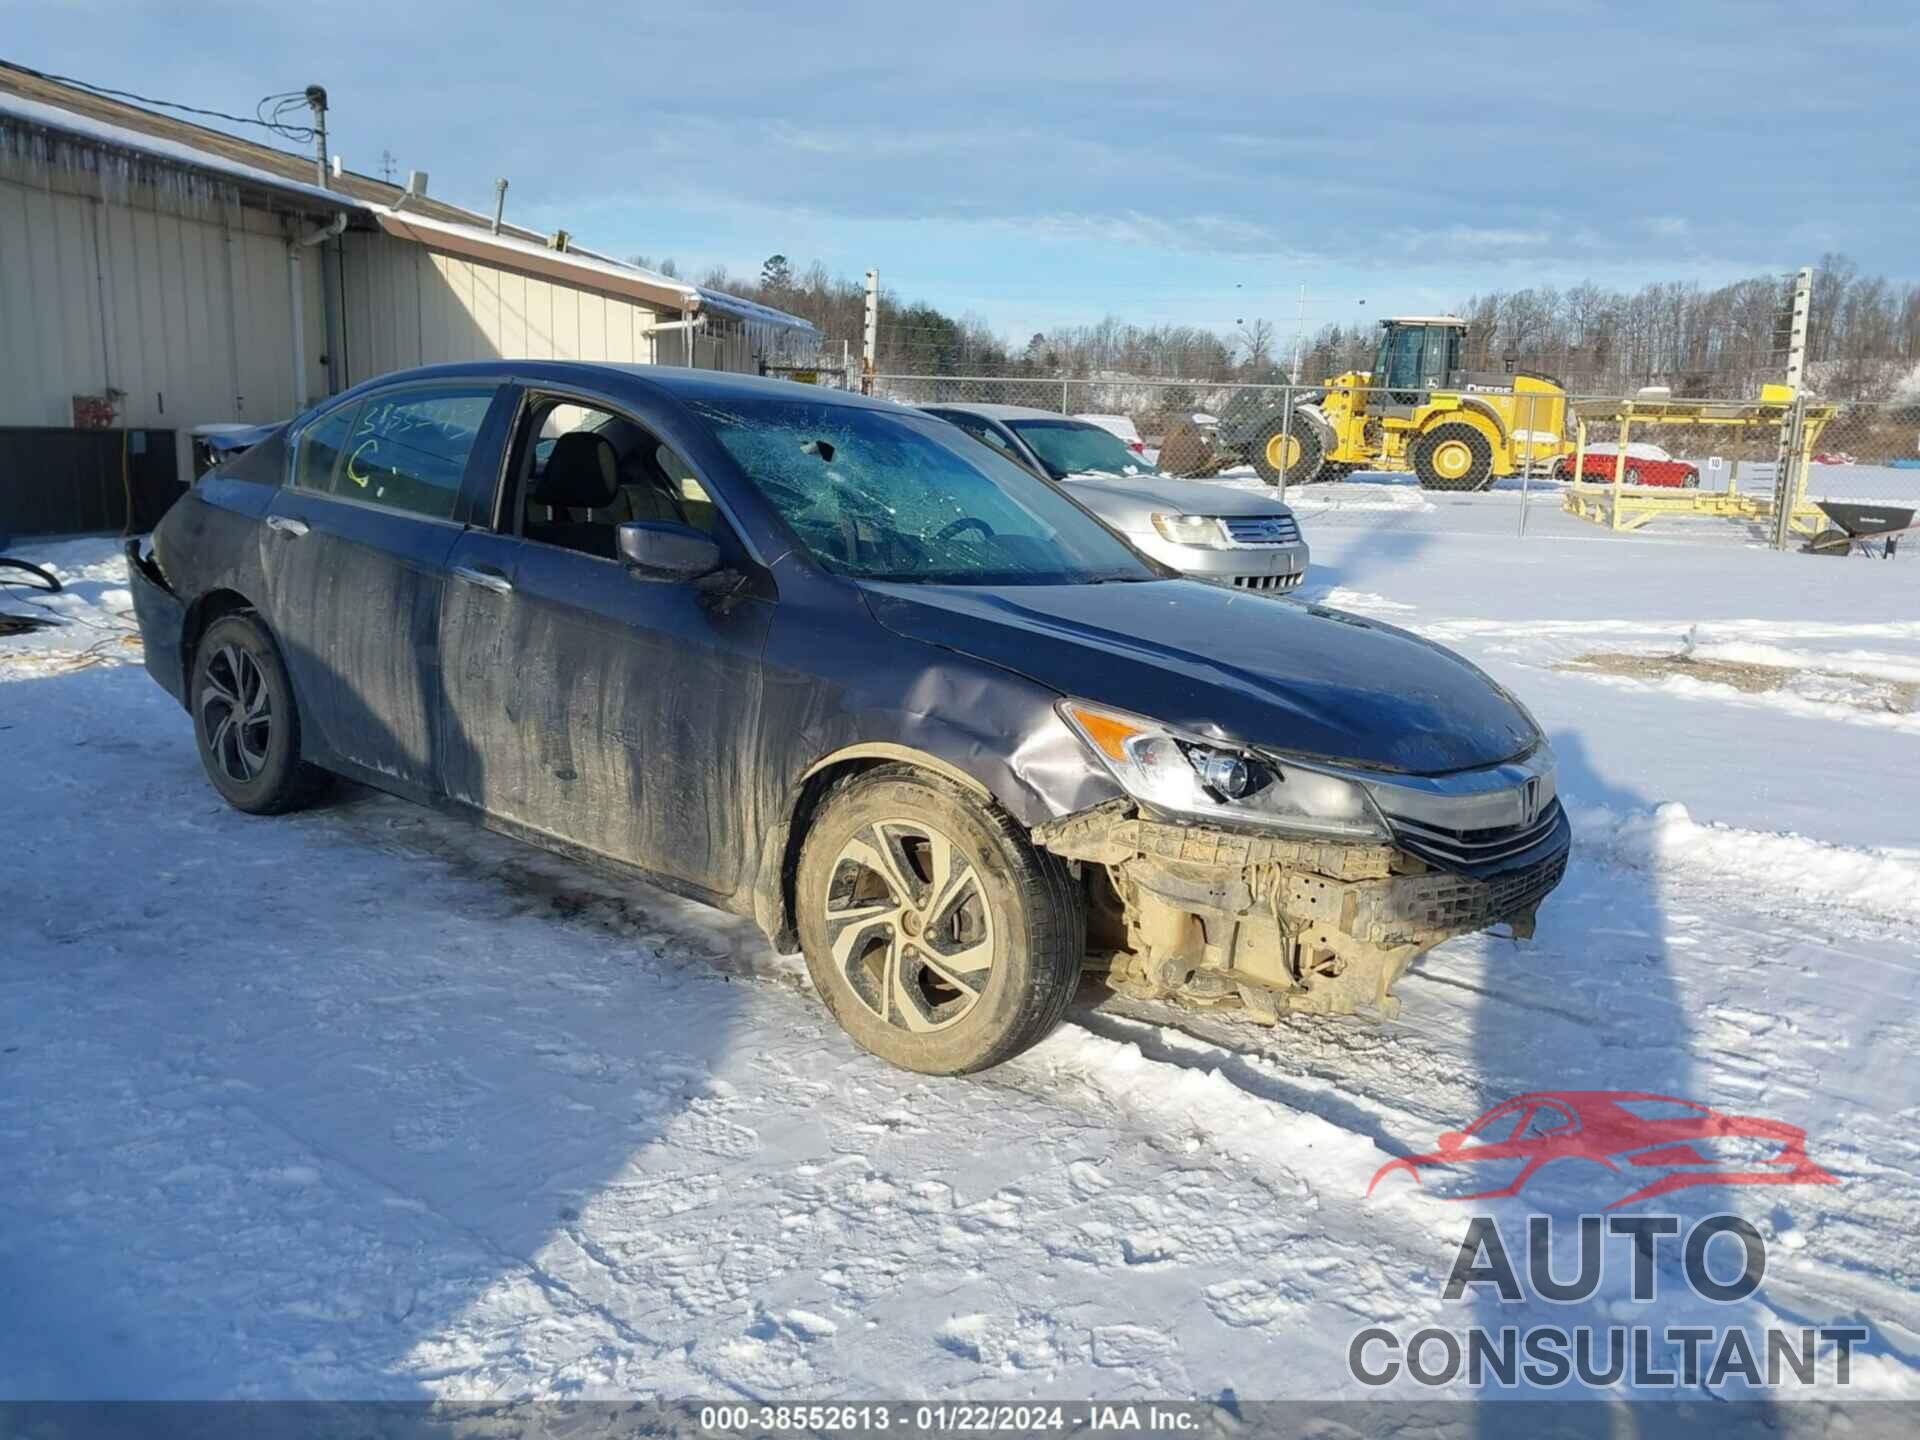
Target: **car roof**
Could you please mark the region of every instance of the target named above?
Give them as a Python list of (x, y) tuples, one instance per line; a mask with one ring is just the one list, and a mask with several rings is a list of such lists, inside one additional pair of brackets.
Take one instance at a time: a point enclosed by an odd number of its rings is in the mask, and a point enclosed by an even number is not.
[(821, 404), (881, 410), (896, 414), (914, 412), (912, 407), (843, 390), (766, 377), (665, 365), (535, 359), (505, 359), (439, 364), (383, 374), (353, 387), (356, 392), (409, 381), (443, 379), (515, 379), (532, 382), (572, 383), (610, 390), (644, 388), (685, 401), (724, 401), (749, 398), (802, 399)]
[(1492, 1109), (1497, 1110), (1523, 1102), (1554, 1103), (1563, 1107), (1598, 1104), (1612, 1104), (1622, 1101), (1656, 1101), (1676, 1103), (1710, 1111), (1711, 1107), (1699, 1102), (1660, 1093), (1623, 1090), (1569, 1090), (1565, 1091), (1529, 1092), (1513, 1097)]
[(920, 407), (927, 410), (955, 411), (995, 419), (1039, 419), (1082, 424), (1097, 429), (1087, 421), (1055, 411), (1014, 405), (964, 402), (933, 402)]

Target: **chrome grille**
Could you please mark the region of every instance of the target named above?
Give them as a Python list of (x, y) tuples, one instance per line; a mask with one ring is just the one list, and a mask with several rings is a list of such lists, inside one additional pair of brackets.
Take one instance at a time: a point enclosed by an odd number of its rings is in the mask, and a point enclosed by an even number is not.
[(1562, 809), (1556, 796), (1530, 824), (1456, 831), (1428, 825), (1393, 814), (1386, 816), (1399, 845), (1420, 858), (1445, 869), (1472, 871), (1492, 866), (1521, 855), (1552, 836), (1561, 819)]
[(1290, 514), (1276, 516), (1222, 517), (1221, 522), (1229, 537), (1237, 546), (1287, 545), (1299, 543), (1301, 537), (1296, 519)]
[(1278, 592), (1292, 590), (1300, 584), (1303, 578), (1303, 573), (1286, 574), (1246, 575), (1230, 577), (1234, 588), (1260, 592)]

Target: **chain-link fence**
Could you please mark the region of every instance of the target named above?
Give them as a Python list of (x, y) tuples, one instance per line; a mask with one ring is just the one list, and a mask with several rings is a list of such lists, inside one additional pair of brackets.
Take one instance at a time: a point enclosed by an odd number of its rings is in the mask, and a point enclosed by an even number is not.
[[(1833, 524), (1818, 502), (1868, 503), (1892, 510), (1920, 506), (1920, 404), (1798, 404), (1777, 391), (1752, 401), (1694, 400), (1646, 391), (1614, 396), (1568, 396), (1548, 380), (1523, 374), (1471, 376), (1449, 390), (1398, 391), (1363, 385), (1294, 386), (1108, 376), (1065, 378), (880, 375), (874, 393), (933, 410), (999, 407), (1097, 419), (1132, 440), (1166, 474), (1202, 479), (1263, 480), (1297, 502), (1335, 494), (1309, 488), (1340, 481), (1467, 493), (1518, 491), (1529, 500), (1558, 485), (1568, 513), (1623, 533), (1699, 517), (1740, 522), (1754, 535), (1785, 547)], [(1513, 529), (1524, 534), (1536, 505), (1522, 504)]]

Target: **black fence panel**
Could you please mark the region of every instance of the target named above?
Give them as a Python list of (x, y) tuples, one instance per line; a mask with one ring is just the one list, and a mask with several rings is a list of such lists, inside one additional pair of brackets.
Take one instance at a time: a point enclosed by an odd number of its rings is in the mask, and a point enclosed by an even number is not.
[(0, 533), (21, 536), (148, 530), (185, 489), (178, 468), (174, 430), (92, 430), (0, 427)]

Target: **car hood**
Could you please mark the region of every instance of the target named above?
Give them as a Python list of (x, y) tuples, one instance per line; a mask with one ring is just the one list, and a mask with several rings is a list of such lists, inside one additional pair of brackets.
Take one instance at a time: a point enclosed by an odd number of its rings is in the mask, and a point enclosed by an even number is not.
[(1068, 477), (1063, 483), (1069, 494), (1107, 521), (1129, 531), (1145, 531), (1149, 526), (1152, 512), (1235, 517), (1269, 517), (1290, 512), (1287, 507), (1269, 494), (1162, 476), (1119, 477), (1089, 474)]
[(865, 582), (860, 586), (877, 621), (892, 632), (997, 665), (1066, 695), (1150, 717), (1182, 729), (1369, 768), (1430, 775), (1500, 763), (1529, 751), (1541, 737), (1528, 715), (1506, 691), (1464, 658), (1400, 629), (1348, 613), (1186, 580), (1087, 585), (971, 587)]

